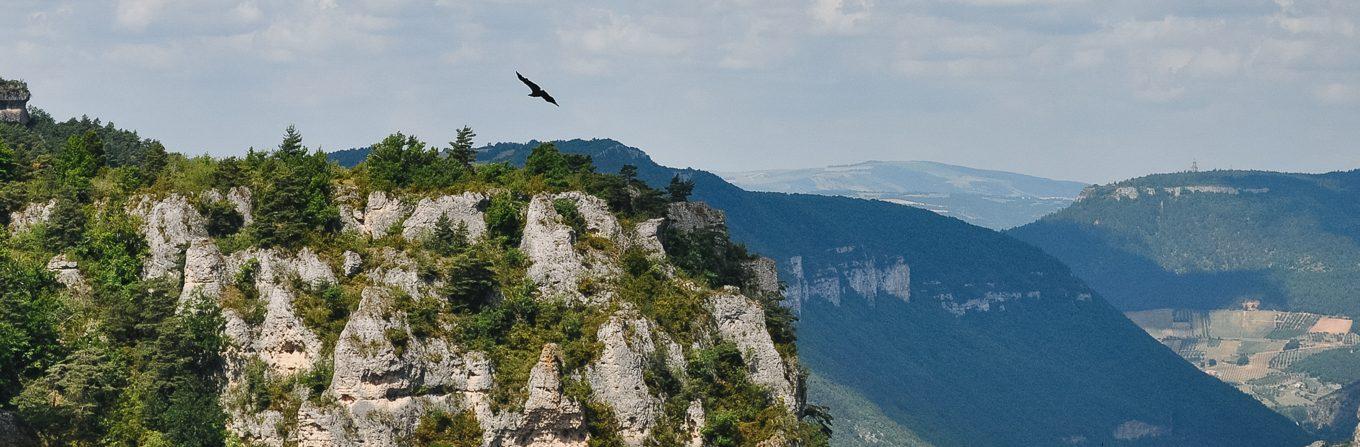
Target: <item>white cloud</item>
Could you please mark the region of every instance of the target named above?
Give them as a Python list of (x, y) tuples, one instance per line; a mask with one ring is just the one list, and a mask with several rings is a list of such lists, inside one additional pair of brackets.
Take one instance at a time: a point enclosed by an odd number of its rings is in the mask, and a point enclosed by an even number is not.
[(115, 22), (122, 27), (135, 31), (140, 31), (144, 29), (158, 17), (167, 4), (169, 0), (119, 0), (115, 10)]
[(814, 0), (808, 9), (808, 13), (821, 30), (834, 33), (848, 34), (866, 31), (863, 24), (870, 19), (873, 2), (869, 0)]
[(1329, 83), (1315, 88), (1313, 92), (1314, 98), (1319, 101), (1326, 104), (1353, 104), (1360, 103), (1360, 86), (1338, 83)]

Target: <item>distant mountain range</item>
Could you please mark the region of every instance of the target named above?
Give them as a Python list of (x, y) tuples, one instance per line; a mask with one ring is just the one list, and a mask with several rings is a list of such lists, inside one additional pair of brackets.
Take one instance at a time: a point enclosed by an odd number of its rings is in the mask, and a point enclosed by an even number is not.
[(1322, 174), (1299, 174), (1253, 171), (1190, 172), (1153, 175), (1090, 188), (1071, 207), (1008, 233), (1039, 247), (1067, 263), (1078, 276), (1122, 310), (1169, 308), (1211, 309), (1229, 307), (1248, 300), (1260, 301), (1263, 309), (1295, 310), (1360, 317), (1360, 202), (1360, 170)]
[(928, 161), (868, 161), (860, 163), (817, 168), (717, 173), (726, 180), (746, 190), (831, 195), (880, 200), (923, 208), (977, 225), (995, 229), (1005, 229), (1025, 224), (1068, 206), (1087, 184), (1079, 182), (1056, 180), (1002, 171), (985, 170)]
[[(600, 171), (614, 171), (626, 164), (638, 167), (639, 177), (653, 185), (665, 185), (675, 174), (695, 181), (694, 198), (726, 211), (731, 236), (754, 250), (775, 258), (791, 303), (800, 310), (799, 339), (801, 360), (811, 373), (809, 400), (830, 406), (837, 419), (833, 443), (838, 446), (929, 445), (939, 446), (1124, 445), (1282, 446), (1307, 444), (1308, 436), (1292, 422), (1231, 387), (1200, 372), (1143, 332), (1050, 256), (1002, 234), (920, 209), (879, 201), (829, 196), (745, 191), (709, 172), (658, 166), (644, 152), (612, 140), (557, 141), (560, 151), (591, 155)], [(493, 144), (480, 150), (480, 160), (522, 163), (538, 142)]]

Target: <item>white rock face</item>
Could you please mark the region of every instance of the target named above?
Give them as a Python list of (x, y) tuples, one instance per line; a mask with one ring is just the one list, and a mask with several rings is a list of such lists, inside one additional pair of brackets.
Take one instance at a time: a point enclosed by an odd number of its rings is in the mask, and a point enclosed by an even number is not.
[(346, 204), (342, 203), (338, 205), (342, 224), (347, 231), (354, 231), (370, 237), (382, 237), (401, 223), (411, 211), (411, 206), (402, 202), (399, 197), (391, 196), (382, 191), (374, 191), (369, 194), (363, 210), (357, 210)]
[(641, 446), (653, 429), (660, 414), (661, 400), (651, 394), (644, 380), (644, 374), (648, 367), (650, 356), (657, 352), (657, 347), (652, 338), (652, 328), (649, 322), (630, 311), (621, 311), (609, 319), (598, 331), (597, 338), (604, 347), (600, 357), (590, 365), (586, 375), (596, 400), (609, 404), (620, 427), (620, 438), (629, 446)]
[(664, 248), (660, 240), (661, 229), (665, 224), (665, 218), (656, 218), (637, 223), (634, 233), (631, 238), (630, 242), (631, 246), (637, 247), (649, 254), (652, 259), (663, 259), (665, 255)]
[(225, 262), (219, 249), (211, 239), (201, 238), (191, 242), (185, 254), (184, 282), (180, 298), (182, 304), (200, 294), (204, 297), (215, 298), (221, 296), (224, 278)]
[(251, 190), (249, 188), (238, 186), (230, 189), (226, 196), (226, 200), (233, 204), (234, 209), (243, 216), (243, 225), (250, 225), (253, 221), (253, 198)]
[(454, 227), (466, 225), (470, 241), (475, 241), (484, 236), (487, 229), (483, 211), (489, 199), (485, 194), (468, 192), (460, 195), (442, 196), (434, 199), (426, 198), (420, 200), (405, 223), (401, 235), (408, 240), (416, 240), (424, 237), (433, 231), (440, 217), (446, 217)]
[(90, 286), (79, 271), (77, 262), (69, 259), (64, 253), (53, 257), (46, 266), (46, 269), (54, 274), (56, 280), (72, 292), (79, 294), (88, 294), (90, 291)]
[(234, 276), (246, 262), (253, 259), (258, 263), (259, 268), (255, 278), (255, 286), (266, 309), (264, 320), (260, 327), (233, 334), (231, 321), (240, 317), (233, 315), (228, 317), (228, 332), (240, 346), (247, 347), (246, 352), (255, 354), (266, 363), (274, 374), (282, 376), (309, 370), (320, 355), (321, 344), (317, 336), (305, 327), (293, 309), (292, 302), (297, 292), (293, 288), (293, 278), (302, 284), (318, 287), (336, 283), (336, 279), (329, 266), (319, 259), (310, 249), (304, 248), (294, 257), (285, 256), (274, 250), (252, 250), (234, 253), (228, 262), (230, 275)]
[(28, 203), (22, 210), (15, 212), (10, 215), (10, 219), (9, 228), (12, 233), (17, 233), (28, 230), (33, 226), (39, 224), (44, 223), (49, 220), (56, 206), (56, 200), (54, 199), (44, 203)]
[(574, 234), (574, 230), (563, 223), (554, 206), (554, 200), (564, 199), (573, 201), (586, 224), (587, 231), (595, 236), (606, 238), (617, 243), (621, 234), (618, 222), (609, 212), (606, 203), (601, 199), (578, 192), (569, 192), (553, 195), (540, 195), (533, 197), (529, 204), (524, 232), (520, 247), (531, 262), (528, 272), (529, 277), (537, 283), (544, 296), (564, 296), (570, 299), (599, 303), (609, 300), (609, 293), (601, 293), (588, 297), (579, 291), (581, 280), (586, 277), (602, 277), (616, 274), (616, 268), (605, 254), (591, 251), (579, 253), (574, 244), (577, 238), (586, 236)]
[(779, 282), (776, 264), (774, 260), (766, 257), (759, 257), (745, 263), (744, 267), (752, 276), (749, 286), (755, 291), (759, 293), (774, 294), (779, 292)]
[(796, 309), (809, 300), (820, 298), (839, 305), (844, 295), (851, 292), (866, 299), (871, 303), (880, 298), (895, 298), (908, 303), (911, 295), (910, 278), (910, 266), (901, 258), (884, 260), (876, 259), (844, 262), (834, 266), (826, 266), (816, 269), (810, 269), (805, 267), (802, 257), (796, 256), (789, 259), (788, 265), (790, 275), (786, 290), (787, 301)]
[(796, 399), (795, 380), (792, 370), (786, 366), (782, 358), (776, 349), (765, 324), (765, 313), (758, 303), (740, 294), (735, 290), (729, 289), (706, 300), (706, 304), (713, 316), (720, 338), (734, 343), (742, 353), (744, 361), (748, 366), (752, 381), (767, 388), (776, 399), (782, 400), (784, 405), (793, 413), (802, 405)]
[[(335, 362), (332, 389), (343, 404), (363, 400), (387, 400), (414, 395), (419, 388), (459, 390), (465, 389), (466, 374), (463, 359), (448, 343), (439, 338), (421, 339), (412, 334), (405, 320), (406, 316), (392, 308), (392, 294), (370, 286), (362, 292), (361, 302), (341, 333), (334, 352)], [(405, 332), (407, 341), (395, 346), (388, 336), (389, 331)]]
[(381, 265), (367, 273), (368, 278), (376, 283), (396, 288), (414, 297), (430, 296), (434, 291), (443, 285), (442, 283), (427, 283), (420, 277), (416, 263), (403, 253), (387, 247), (382, 247), (374, 255)]
[(148, 244), (149, 258), (145, 263), (143, 275), (147, 278), (178, 278), (180, 273), (180, 257), (190, 243), (195, 240), (208, 237), (205, 219), (184, 195), (173, 194), (158, 201), (144, 195), (128, 209), (128, 213), (140, 217), (143, 223), (141, 231)]
[(345, 276), (353, 276), (361, 271), (363, 261), (361, 256), (357, 253), (348, 250), (343, 253), (343, 264), (342, 268)]
[(570, 447), (585, 446), (587, 439), (581, 405), (563, 394), (561, 380), (561, 364), (559, 348), (554, 344), (546, 344), (543, 349), (538, 362), (530, 372), (528, 387), (529, 394), (515, 430), (507, 437), (498, 436), (488, 441), (487, 445), (507, 445), (533, 447)]
[[(656, 357), (678, 377), (684, 377), (684, 351), (665, 331), (623, 302), (595, 335), (603, 350), (591, 364), (580, 370), (564, 371), (558, 346), (545, 344), (526, 384), (528, 395), (520, 411), (492, 411), (491, 394), (497, 378), (488, 355), (458, 346), (443, 338), (419, 338), (392, 299), (402, 293), (427, 298), (442, 284), (421, 276), (422, 267), (403, 251), (380, 246), (358, 253), (345, 251), (333, 267), (307, 247), (295, 254), (273, 249), (248, 249), (225, 255), (205, 233), (203, 219), (184, 196), (172, 195), (159, 201), (143, 197), (131, 210), (147, 224), (141, 231), (153, 248), (147, 271), (154, 267), (158, 275), (183, 275), (182, 300), (192, 297), (220, 298), (247, 265), (256, 264), (253, 285), (264, 311), (262, 321), (248, 322), (233, 309), (225, 310), (227, 338), (224, 403), (243, 389), (247, 364), (262, 362), (271, 381), (328, 366), (332, 367), (331, 382), (318, 401), (308, 400), (303, 389), (295, 392), (302, 402), (294, 422), (281, 411), (229, 408), (228, 430), (250, 444), (270, 446), (404, 446), (422, 417), (432, 411), (472, 411), (483, 431), (485, 447), (585, 447), (587, 438), (582, 404), (564, 394), (563, 374), (589, 382), (593, 399), (611, 407), (626, 445), (642, 446), (660, 421), (662, 396), (652, 395), (643, 378)], [(533, 197), (521, 247), (532, 263), (528, 273), (546, 292), (586, 299), (578, 290), (585, 279), (606, 280), (619, 273), (614, 252), (576, 243), (585, 236), (607, 239), (618, 247), (638, 247), (663, 257), (658, 234), (664, 223), (661, 219), (647, 221), (625, 231), (601, 199), (575, 192)], [(732, 289), (706, 300), (715, 324), (695, 347), (719, 337), (737, 344), (754, 380), (787, 405), (796, 405), (795, 367), (785, 364), (769, 339), (760, 305)], [(377, 236), (399, 225), (405, 237), (420, 238), (441, 215), (468, 225), (475, 238), (486, 232), (481, 210), (487, 198), (471, 194), (425, 199), (410, 208), (387, 194), (374, 193), (363, 212), (347, 212), (350, 229)], [(342, 273), (347, 287), (363, 285), (360, 302), (349, 317), (330, 354), (324, 354), (321, 338), (306, 328), (292, 302), (304, 288), (321, 288), (336, 283)], [(562, 222), (552, 204), (555, 199), (572, 200), (582, 217), (588, 234), (577, 235)], [(702, 446), (703, 406), (693, 401), (683, 422), (689, 446)], [(74, 263), (62, 258), (48, 264), (60, 276), (79, 272)], [(248, 210), (249, 190), (220, 197)], [(591, 303), (614, 305), (607, 290), (590, 293)], [(297, 428), (290, 433), (279, 432), (285, 426)]]
[(720, 210), (713, 208), (702, 202), (673, 202), (668, 205), (667, 216), (667, 225), (680, 231), (711, 230), (721, 230), (726, 228), (725, 214)]
[[(338, 408), (311, 408), (306, 418), (300, 418), (299, 433), (303, 438), (313, 439), (312, 445), (400, 446), (426, 412), (436, 409), (453, 412), (458, 411), (459, 392), (466, 392), (469, 373), (464, 356), (442, 339), (419, 339), (412, 334), (403, 314), (391, 307), (392, 294), (379, 288), (370, 287), (363, 290), (361, 301), (340, 335), (334, 350), (334, 369), (329, 393), (339, 401)], [(389, 332), (404, 332), (406, 341), (396, 345), (390, 339)]]
[(696, 400), (691, 402), (686, 412), (686, 416), (684, 428), (690, 439), (686, 445), (689, 447), (703, 447), (703, 440), (702, 429), (706, 422), (704, 409), (700, 401)]

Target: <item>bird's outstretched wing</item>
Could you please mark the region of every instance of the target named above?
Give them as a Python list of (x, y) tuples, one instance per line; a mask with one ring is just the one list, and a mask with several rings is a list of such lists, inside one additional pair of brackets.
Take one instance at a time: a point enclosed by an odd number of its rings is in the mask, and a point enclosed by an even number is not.
[(516, 74), (519, 80), (520, 80), (530, 88), (532, 92), (538, 92), (542, 89), (536, 84), (531, 81), (516, 71)]
[(560, 107), (560, 105), (556, 102), (554, 98), (545, 91), (543, 91), (541, 97), (546, 101)]

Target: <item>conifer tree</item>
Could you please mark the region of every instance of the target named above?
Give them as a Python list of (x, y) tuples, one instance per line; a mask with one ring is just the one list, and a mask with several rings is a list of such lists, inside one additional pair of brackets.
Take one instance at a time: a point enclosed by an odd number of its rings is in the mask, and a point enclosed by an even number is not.
[(473, 147), (473, 139), (476, 135), (469, 126), (465, 126), (458, 130), (455, 141), (450, 142), (450, 157), (458, 164), (467, 170), (473, 170), (473, 162), (476, 160), (476, 151)]

